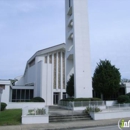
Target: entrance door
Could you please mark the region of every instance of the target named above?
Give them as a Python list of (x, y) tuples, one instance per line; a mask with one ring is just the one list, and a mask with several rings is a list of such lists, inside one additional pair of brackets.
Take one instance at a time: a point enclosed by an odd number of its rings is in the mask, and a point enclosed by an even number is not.
[(53, 92), (53, 104), (58, 104), (59, 97), (59, 93), (55, 92), (54, 94)]
[(66, 99), (66, 94), (67, 93), (63, 92), (63, 99)]

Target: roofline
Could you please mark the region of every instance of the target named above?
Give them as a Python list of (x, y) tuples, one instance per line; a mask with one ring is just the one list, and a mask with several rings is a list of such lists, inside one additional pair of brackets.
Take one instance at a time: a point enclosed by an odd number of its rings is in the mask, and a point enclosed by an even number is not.
[(55, 46), (48, 47), (44, 49), (39, 50), (33, 54), (34, 55), (30, 58), (29, 59), (26, 64), (25, 71), (24, 69), (24, 74), (25, 76), (25, 72), (27, 68), (27, 64), (33, 59), (36, 57), (39, 52), (43, 51), (56, 47), (63, 45), (65, 45), (65, 43), (60, 43), (62, 44), (53, 45)]
[(0, 79), (0, 84), (6, 85), (10, 85), (11, 87), (11, 81), (9, 80), (4, 80)]
[(49, 47), (48, 47), (44, 49), (42, 49), (36, 52), (37, 53), (41, 51), (42, 51), (56, 47), (61, 45), (65, 45), (65, 43), (61, 43), (61, 44), (56, 45)]

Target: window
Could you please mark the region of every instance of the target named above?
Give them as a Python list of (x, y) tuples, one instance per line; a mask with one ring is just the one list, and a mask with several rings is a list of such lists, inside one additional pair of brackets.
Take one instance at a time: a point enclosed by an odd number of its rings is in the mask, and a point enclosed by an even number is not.
[(65, 54), (66, 53), (62, 52), (62, 61), (63, 73), (63, 89), (65, 89)]
[(47, 56), (45, 56), (45, 63), (47, 63)]
[(60, 90), (61, 86), (61, 54), (62, 53), (58, 52), (58, 87)]
[(49, 63), (52, 64), (52, 55), (50, 55), (49, 58)]
[(57, 61), (56, 54), (55, 52), (54, 57), (54, 80), (53, 78), (54, 81), (53, 88), (56, 89), (56, 82), (57, 78), (56, 77), (57, 67), (57, 63), (56, 59)]
[(29, 99), (30, 94), (29, 90), (26, 90), (26, 99), (30, 100)]
[(12, 91), (12, 100), (14, 103), (17, 98), (17, 90), (15, 89), (13, 90)]
[(33, 97), (33, 90), (30, 90), (30, 99), (34, 98)]
[(21, 89), (21, 101), (23, 102), (25, 98), (25, 91), (27, 91), (23, 89), (22, 91)]
[(71, 7), (71, 0), (69, 0), (69, 7)]
[(71, 0), (67, 1), (69, 2), (68, 5), (69, 6), (68, 9), (68, 13), (67, 13), (70, 17), (72, 14), (72, 1)]
[(20, 100), (21, 95), (20, 91), (21, 92), (18, 88), (17, 93), (17, 99)]
[(12, 102), (24, 102), (28, 101), (33, 98), (33, 91), (35, 90), (29, 89), (13, 89), (12, 92)]
[(66, 93), (63, 92), (63, 97), (61, 98), (66, 99)]

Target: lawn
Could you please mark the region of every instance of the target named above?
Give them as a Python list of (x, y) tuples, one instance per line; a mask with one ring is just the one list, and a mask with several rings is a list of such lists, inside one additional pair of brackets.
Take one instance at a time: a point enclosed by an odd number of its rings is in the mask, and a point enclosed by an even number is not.
[(3, 125), (16, 125), (21, 124), (21, 120), (22, 110), (20, 109), (7, 109), (9, 110), (0, 111), (0, 126)]

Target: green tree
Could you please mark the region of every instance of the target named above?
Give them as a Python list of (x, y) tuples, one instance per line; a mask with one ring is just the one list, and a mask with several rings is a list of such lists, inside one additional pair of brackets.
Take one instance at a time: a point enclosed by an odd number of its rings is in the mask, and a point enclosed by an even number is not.
[(13, 86), (15, 86), (15, 82), (19, 80), (16, 79), (9, 79), (11, 82)]
[(98, 63), (96, 68), (92, 79), (93, 83), (93, 87), (95, 91), (99, 93), (107, 96), (108, 97), (109, 97), (115, 93), (117, 93), (120, 87), (119, 83), (120, 85), (121, 76), (119, 70), (120, 69), (118, 69), (113, 65), (111, 65), (111, 62), (107, 60), (104, 61), (100, 60), (99, 65)]
[(67, 83), (66, 91), (69, 96), (72, 97), (74, 96), (74, 74), (70, 75), (70, 78), (68, 82)]

